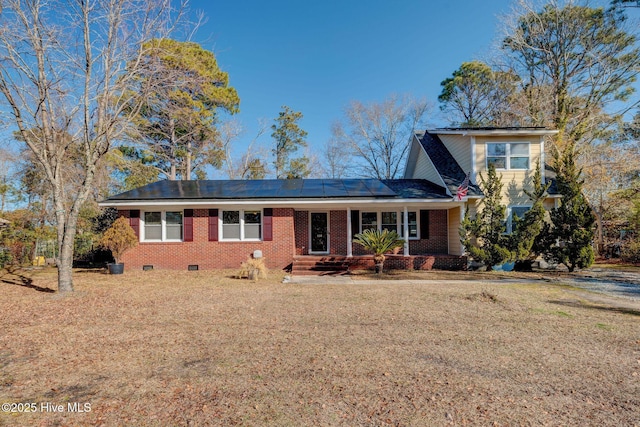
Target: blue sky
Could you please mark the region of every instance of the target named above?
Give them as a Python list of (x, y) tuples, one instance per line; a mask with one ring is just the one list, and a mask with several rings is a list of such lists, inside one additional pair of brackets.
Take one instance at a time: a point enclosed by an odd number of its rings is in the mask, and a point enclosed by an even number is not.
[[(319, 151), (329, 138), (332, 123), (342, 117), (344, 108), (352, 99), (366, 102), (381, 101), (393, 93), (408, 94), (429, 99), (434, 106), (429, 125), (446, 125), (447, 121), (437, 109), (437, 97), (440, 92), (440, 83), (465, 61), (488, 58), (499, 31), (499, 16), (509, 12), (512, 2), (508, 0), (482, 2), (466, 0), (356, 1), (325, 0), (316, 2), (287, 0), (269, 1), (250, 0), (242, 1), (199, 0), (191, 3), (192, 9), (204, 11), (209, 20), (196, 34), (195, 40), (216, 54), (220, 67), (229, 73), (231, 85), (237, 89), (241, 100), (238, 118), (248, 130), (243, 143), (253, 138), (259, 117), (273, 121), (284, 104), (305, 114), (301, 125), (308, 133), (308, 141), (312, 149)], [(264, 145), (270, 144), (269, 131), (261, 140)]]

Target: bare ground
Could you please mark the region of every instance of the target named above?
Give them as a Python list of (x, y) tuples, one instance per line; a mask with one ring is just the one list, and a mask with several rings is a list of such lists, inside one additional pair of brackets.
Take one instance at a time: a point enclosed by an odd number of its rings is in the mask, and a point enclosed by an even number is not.
[[(229, 278), (230, 272), (128, 272), (121, 278), (89, 271), (75, 274), (76, 292), (68, 297), (46, 291), (56, 287), (53, 271), (5, 274), (0, 277), (0, 403), (37, 403), (36, 413), (0, 412), (0, 426), (63, 426), (106, 425), (166, 426), (235, 425), (260, 426), (363, 425), (575, 425), (640, 426), (640, 309), (618, 307), (616, 298), (600, 300), (576, 288), (539, 281), (510, 283), (499, 280), (451, 282), (418, 285), (387, 281), (365, 285), (284, 285), (277, 273), (257, 283)], [(91, 403), (90, 413), (42, 412), (42, 404)]]

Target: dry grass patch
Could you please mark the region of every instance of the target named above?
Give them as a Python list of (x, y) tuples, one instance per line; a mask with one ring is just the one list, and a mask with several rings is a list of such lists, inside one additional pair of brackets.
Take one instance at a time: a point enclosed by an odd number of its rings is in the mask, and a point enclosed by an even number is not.
[(56, 286), (53, 272), (27, 273), (21, 278), (1, 277), (0, 321), (5, 331), (0, 337), (0, 402), (91, 402), (91, 412), (79, 414), (28, 413), (14, 414), (0, 413), (0, 425), (134, 425), (138, 426), (197, 425), (466, 425), (635, 425), (640, 419), (640, 346), (637, 313), (622, 312), (578, 298), (573, 290), (548, 284), (510, 285), (478, 283), (413, 285), (385, 282), (373, 285), (283, 285), (279, 273), (258, 282), (234, 279), (233, 272), (196, 272), (138, 271), (118, 277), (95, 273), (78, 273), (75, 277), (77, 292), (69, 297), (37, 290)]

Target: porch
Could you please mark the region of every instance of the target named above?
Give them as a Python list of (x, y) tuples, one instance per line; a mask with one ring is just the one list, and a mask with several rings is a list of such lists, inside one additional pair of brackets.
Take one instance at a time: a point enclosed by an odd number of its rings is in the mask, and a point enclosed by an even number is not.
[[(359, 270), (374, 270), (374, 261), (372, 255), (357, 255), (353, 256), (335, 255), (296, 255), (293, 260), (291, 273), (295, 275), (335, 275), (346, 274), (350, 271)], [(418, 270), (430, 270), (434, 269), (445, 270), (465, 270), (467, 266), (467, 257), (463, 256), (444, 254), (406, 255), (398, 254), (387, 254), (385, 262), (385, 269)]]
[[(369, 253), (360, 245), (354, 242), (355, 235), (368, 229), (389, 230), (396, 231), (406, 242), (390, 263), (395, 268), (423, 269), (440, 268), (441, 263), (436, 263), (434, 259), (447, 259), (451, 256), (458, 257), (464, 253), (459, 236), (459, 229), (462, 218), (462, 210), (460, 205), (451, 203), (420, 203), (397, 205), (378, 203), (365, 206), (355, 206), (344, 209), (295, 208), (294, 214), (295, 256), (315, 256), (324, 262), (346, 258), (359, 260), (371, 258)], [(349, 265), (356, 266), (360, 263), (366, 264), (369, 262), (349, 260)], [(422, 267), (423, 264), (431, 267)]]

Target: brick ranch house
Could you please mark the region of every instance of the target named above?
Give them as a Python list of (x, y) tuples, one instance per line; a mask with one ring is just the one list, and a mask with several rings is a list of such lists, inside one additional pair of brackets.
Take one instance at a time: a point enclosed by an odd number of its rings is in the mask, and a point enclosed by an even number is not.
[[(397, 255), (390, 256), (386, 264), (392, 268), (419, 269), (465, 269), (467, 262), (459, 236), (459, 228), (466, 209), (475, 210), (483, 195), (475, 184), (478, 173), (484, 172), (489, 163), (493, 163), (502, 175), (505, 183), (504, 203), (508, 206), (507, 228), (514, 213), (521, 214), (530, 206), (523, 189), (530, 184), (533, 169), (538, 163), (544, 166), (544, 138), (556, 132), (541, 128), (487, 128), (479, 129), (447, 128), (417, 133), (412, 139), (403, 179), (390, 180), (354, 179), (247, 180), (159, 181), (106, 199), (99, 205), (118, 209), (120, 215), (128, 218), (139, 239), (139, 245), (125, 253), (123, 260), (128, 269), (201, 269), (236, 268), (257, 250), (261, 251), (269, 268), (288, 269), (311, 264), (321, 269), (324, 262), (331, 270), (339, 265), (357, 269), (373, 266), (372, 260), (358, 244), (353, 243), (354, 235), (370, 228), (396, 230), (406, 242)], [(471, 178), (467, 195), (460, 200), (454, 196), (468, 172)], [(548, 208), (553, 207), (556, 197), (553, 193), (545, 203)], [(542, 167), (543, 180), (549, 179), (549, 171)]]

